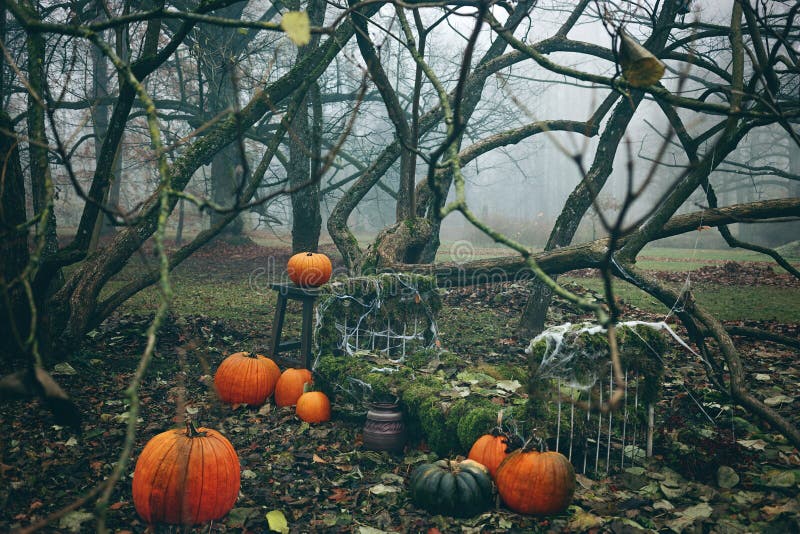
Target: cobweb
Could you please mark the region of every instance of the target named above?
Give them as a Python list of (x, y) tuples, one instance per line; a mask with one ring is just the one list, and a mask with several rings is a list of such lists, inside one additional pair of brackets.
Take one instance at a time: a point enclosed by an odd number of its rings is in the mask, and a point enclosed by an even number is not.
[[(576, 325), (568, 322), (547, 329), (533, 339), (525, 353), (532, 354), (535, 345), (542, 341), (546, 344), (538, 370), (539, 377), (546, 379), (558, 379), (567, 387), (585, 391), (595, 386), (600, 378), (605, 376), (610, 354), (606, 346), (598, 347), (580, 341), (580, 337), (606, 333), (606, 329), (601, 326), (588, 324)], [(635, 330), (641, 326), (667, 332), (677, 343), (697, 357), (702, 357), (693, 349), (665, 322), (626, 321), (617, 324), (617, 330), (630, 329), (651, 352), (653, 357), (663, 362), (661, 354), (654, 348)]]
[[(592, 324), (574, 325), (570, 322), (548, 328), (532, 340), (526, 351), (530, 355), (538, 342), (545, 341), (545, 347), (537, 371), (539, 378), (558, 381), (561, 387), (574, 390), (579, 394), (590, 391), (597, 386), (603, 387), (604, 383), (611, 390), (612, 384), (609, 379), (610, 367), (610, 355), (606, 345), (597, 346), (591, 342), (581, 341), (582, 336), (589, 336), (606, 333), (606, 329), (601, 326)], [(665, 321), (651, 322), (633, 320), (617, 323), (617, 332), (628, 329), (646, 350), (649, 356), (663, 368), (665, 364), (661, 351), (655, 347), (637, 331), (638, 326), (665, 332), (681, 347), (708, 367), (710, 363), (674, 331)], [(686, 384), (682, 382), (682, 387), (700, 411), (711, 423), (716, 424)], [(630, 371), (623, 361), (626, 382)], [(626, 356), (623, 350), (622, 359)]]
[(336, 350), (351, 356), (364, 351), (377, 354), (394, 363), (403, 362), (407, 355), (424, 350), (436, 349), (440, 346), (435, 318), (436, 309), (439, 305), (439, 297), (434, 284), (428, 283), (426, 277), (397, 273), (388, 273), (375, 276), (356, 277), (330, 283), (331, 293), (321, 297), (317, 307), (314, 335), (317, 359), (325, 350)]

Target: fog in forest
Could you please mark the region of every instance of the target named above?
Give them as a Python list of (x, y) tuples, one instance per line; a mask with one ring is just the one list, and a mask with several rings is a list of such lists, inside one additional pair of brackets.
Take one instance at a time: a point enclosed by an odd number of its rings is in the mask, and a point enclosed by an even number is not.
[[(590, 138), (577, 134), (554, 132), (529, 138), (484, 154), (463, 168), (470, 208), (492, 226), (530, 246), (541, 248), (568, 196), (591, 165), (599, 135)], [(585, 121), (611, 91), (553, 73), (528, 61), (505, 69), (488, 80), (481, 100), (465, 132), (464, 146), (503, 130), (546, 118)], [(597, 207), (612, 215), (620, 207), (630, 178), (635, 188), (652, 170), (657, 176), (627, 215), (633, 221), (652, 208), (686, 168), (688, 161), (676, 138), (672, 135), (658, 165), (655, 161), (670, 127), (653, 99), (646, 99), (639, 107), (617, 151), (613, 171), (598, 198)], [(735, 165), (770, 166), (787, 171), (798, 166), (798, 147), (781, 136), (781, 126), (775, 125), (751, 132), (728, 158), (733, 164), (721, 166), (709, 176), (723, 204), (788, 197), (787, 183), (758, 181)], [(322, 233), (325, 241), (325, 220), (347, 184), (336, 188), (336, 184), (368, 163), (395, 135), (383, 104), (371, 85), (369, 94), (333, 168), (322, 179)], [(122, 143), (119, 206), (130, 211), (153, 191), (157, 178), (142, 118), (133, 121)], [(394, 200), (389, 192), (397, 190), (399, 166), (397, 162), (349, 216), (353, 230), (364, 242), (394, 222)], [(265, 53), (243, 54), (238, 63), (241, 87), (237, 105), (244, 105), (252, 92), (252, 82), (266, 75), (272, 80), (291, 66), (294, 52), (287, 38), (269, 33), (254, 48), (276, 47), (277, 55)], [(473, 17), (467, 16), (448, 21), (429, 36), (427, 59), (452, 89)], [(357, 92), (362, 77), (363, 59), (352, 41), (322, 76), (323, 92), (333, 95)], [(293, 212), (285, 195), (244, 214), (245, 229), (289, 239)], [(400, 92), (412, 90), (413, 61), (407, 53), (399, 53), (395, 39), (376, 29), (373, 34), (388, 74)], [(55, 169), (56, 213), (60, 233), (77, 227), (83, 203), (62, 168)], [(197, 88), (184, 80), (183, 95), (174, 93), (182, 77), (196, 76), (188, 54), (177, 53), (175, 67), (152, 84), (153, 94), (168, 99), (198, 97)], [(529, 42), (552, 35), (573, 5), (569, 2), (541, 3), (535, 19), (522, 23)], [(491, 242), (455, 212), (443, 222), (441, 233), (444, 241), (468, 240), (480, 246)], [(559, 51), (551, 55), (553, 61), (588, 72), (611, 76), (618, 70), (613, 62)], [(594, 18), (580, 21), (570, 33), (572, 39), (611, 48), (613, 31)], [(684, 19), (725, 25), (731, 2), (696, 1)], [(64, 110), (57, 114), (63, 137), (76, 141), (92, 132), (87, 112)], [(661, 83), (673, 91), (683, 76), (683, 93), (695, 97), (704, 87), (683, 64), (667, 61), (667, 73)], [(82, 94), (75, 91), (76, 78), (66, 79), (66, 99), (92, 97), (91, 53), (75, 58), (62, 57), (83, 67)], [(353, 102), (325, 103), (322, 117), (332, 136), (343, 128)], [(73, 166), (77, 177), (88, 185), (94, 163), (94, 151), (88, 141), (75, 148)], [(173, 159), (181, 155), (180, 140), (197, 122), (164, 121), (165, 139), (179, 147), (168, 156)], [(200, 197), (211, 197), (211, 165), (205, 165), (194, 176), (187, 189)], [(586, 241), (604, 234), (593, 208), (584, 219), (574, 241)], [(209, 215), (186, 205), (184, 231), (194, 233), (209, 226)], [(754, 233), (771, 244), (779, 244), (769, 226), (743, 227), (744, 238)], [(244, 145), (249, 167), (256, 166), (263, 148), (248, 140)], [(680, 112), (695, 132), (708, 125), (708, 118), (686, 111)], [(274, 161), (265, 181), (278, 183), (285, 175), (284, 163)], [(497, 36), (485, 27), (477, 43), (477, 57)], [(436, 96), (430, 83), (423, 83), (423, 109), (435, 104)], [(730, 53), (723, 39), (719, 39), (718, 63), (725, 64)], [(698, 193), (681, 209), (690, 211), (706, 204)], [(385, 9), (379, 18), (396, 32), (392, 10)], [(422, 143), (431, 149), (441, 137), (441, 127)], [(417, 183), (426, 175), (427, 165), (417, 158)], [(246, 11), (256, 16), (266, 7), (250, 1)], [(704, 240), (705, 246), (720, 246), (722, 240), (715, 235)], [(438, 13), (432, 9), (422, 11), (423, 19), (433, 21)], [(179, 209), (170, 216), (171, 229), (176, 228)], [(112, 76), (105, 91), (114, 93), (116, 83)], [(9, 106), (20, 110), (23, 104), (11, 97)], [(637, 9), (629, 7), (629, 13), (617, 16), (623, 20)], [(587, 11), (596, 13), (598, 6), (592, 3)], [(181, 118), (178, 110), (164, 116)], [(693, 237), (680, 238), (690, 245)], [(65, 89), (54, 83), (53, 91)]]

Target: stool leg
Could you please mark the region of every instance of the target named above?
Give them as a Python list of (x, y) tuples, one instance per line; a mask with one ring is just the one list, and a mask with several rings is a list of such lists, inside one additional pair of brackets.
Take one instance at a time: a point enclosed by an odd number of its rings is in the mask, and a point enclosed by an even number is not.
[(301, 341), (301, 355), (305, 364), (305, 369), (310, 369), (312, 364), (311, 359), (311, 351), (313, 328), (313, 322), (314, 298), (303, 298), (302, 320)]
[(277, 296), (276, 313), (273, 321), (272, 330), (271, 357), (274, 358), (278, 354), (285, 315), (287, 303), (287, 298), (279, 292)]

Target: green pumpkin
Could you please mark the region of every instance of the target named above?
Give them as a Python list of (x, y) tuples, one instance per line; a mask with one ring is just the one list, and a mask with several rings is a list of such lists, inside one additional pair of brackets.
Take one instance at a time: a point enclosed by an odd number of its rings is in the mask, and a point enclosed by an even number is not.
[(419, 507), (436, 514), (458, 517), (470, 517), (486, 511), (493, 502), (493, 489), (491, 477), (486, 467), (472, 460), (465, 460), (461, 462), (450, 460), (441, 460), (434, 463), (421, 465), (412, 472), (410, 484), (412, 501)]

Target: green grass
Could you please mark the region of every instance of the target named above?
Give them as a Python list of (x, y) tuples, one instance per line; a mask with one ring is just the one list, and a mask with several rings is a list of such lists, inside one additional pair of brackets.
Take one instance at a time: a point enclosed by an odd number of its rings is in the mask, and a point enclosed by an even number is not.
[[(173, 273), (174, 302), (173, 311), (179, 315), (201, 314), (214, 318), (237, 321), (253, 321), (267, 325), (271, 322), (275, 303), (274, 293), (263, 285), (253, 286), (244, 274), (240, 278), (234, 274), (223, 280), (219, 279), (219, 271), (205, 271), (201, 265), (186, 269), (182, 268)], [(696, 299), (722, 320), (774, 320), (782, 322), (800, 322), (800, 290), (793, 288), (777, 288), (770, 286), (733, 287), (707, 283), (694, 288)], [(702, 250), (648, 247), (638, 263), (641, 268), (654, 270), (685, 271), (717, 262), (729, 260), (743, 261), (764, 260), (763, 256), (748, 251), (732, 250)], [(667, 313), (667, 308), (645, 293), (626, 283), (617, 280), (615, 287), (616, 293), (632, 305), (653, 313)], [(153, 313), (157, 304), (157, 291), (152, 287), (135, 296), (123, 306), (121, 311), (146, 314)], [(132, 264), (106, 288), (106, 294), (122, 285), (122, 280), (133, 276), (141, 267)], [(486, 247), (473, 250), (475, 257), (492, 257), (508, 254), (508, 249), (500, 247)], [(571, 280), (602, 293), (601, 281), (596, 278), (580, 278), (565, 276), (561, 280)], [(450, 259), (454, 244), (444, 243), (440, 253), (441, 262)], [(286, 321), (291, 329), (295, 324), (291, 308)], [(449, 326), (458, 327), (459, 318)], [(495, 322), (491, 317), (484, 317), (489, 322)]]
[[(734, 287), (706, 284), (692, 288), (695, 299), (718, 318), (725, 321), (746, 320), (772, 320), (784, 323), (800, 322), (800, 289), (763, 286)], [(615, 282), (614, 287), (615, 294), (630, 304), (646, 311), (667, 314), (668, 308), (649, 295), (635, 287), (624, 282)], [(602, 281), (598, 278), (583, 278), (563, 276), (562, 281), (572, 281), (602, 294)]]
[[(695, 249), (669, 248), (648, 246), (643, 251), (636, 262), (641, 269), (663, 271), (685, 271), (698, 269), (713, 263), (728, 261), (747, 262), (766, 262), (775, 263), (773, 259), (765, 255), (750, 251), (738, 249)], [(491, 246), (473, 247), (465, 242), (443, 242), (436, 256), (436, 260), (441, 262), (452, 261), (456, 255), (461, 259), (474, 260), (516, 255), (511, 249), (497, 245)], [(800, 268), (800, 257), (788, 256), (786, 259)], [(776, 270), (783, 272), (781, 268), (776, 265)]]

